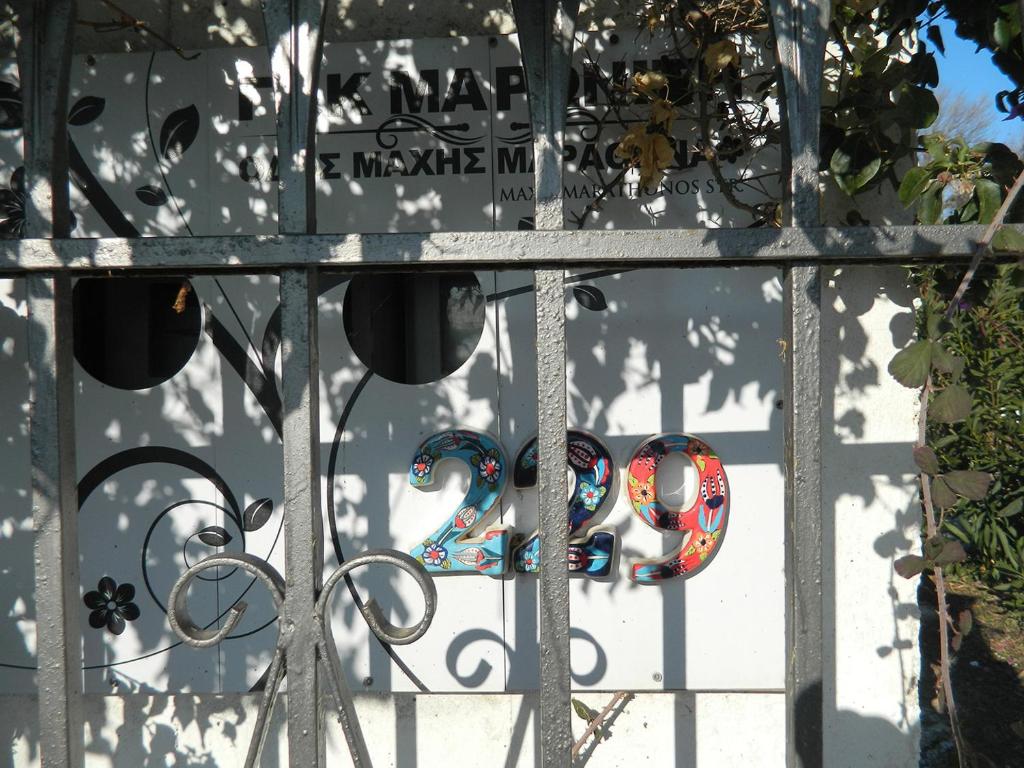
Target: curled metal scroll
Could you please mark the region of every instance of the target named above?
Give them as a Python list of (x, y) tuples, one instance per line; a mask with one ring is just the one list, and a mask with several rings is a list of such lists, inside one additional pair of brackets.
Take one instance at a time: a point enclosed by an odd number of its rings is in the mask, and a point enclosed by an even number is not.
[[(327, 674), (328, 690), (344, 732), (356, 768), (370, 768), (371, 764), (363, 735), (356, 716), (351, 693), (342, 672), (331, 630), (330, 611), (334, 588), (350, 572), (365, 565), (378, 564), (393, 566), (409, 574), (420, 589), (424, 599), (424, 610), (421, 619), (411, 626), (399, 627), (388, 622), (373, 598), (358, 607), (370, 629), (380, 641), (393, 645), (409, 644), (420, 638), (429, 628), (436, 610), (436, 591), (433, 581), (422, 565), (406, 554), (392, 550), (374, 550), (349, 559), (331, 574), (317, 598), (314, 608), (317, 657)], [(286, 589), (285, 581), (270, 564), (249, 554), (213, 555), (190, 567), (174, 584), (168, 600), (168, 618), (173, 631), (185, 644), (197, 648), (209, 648), (227, 639), (240, 621), (247, 607), (243, 600), (231, 607), (220, 628), (197, 626), (188, 611), (187, 598), (189, 586), (205, 570), (221, 567), (238, 568), (248, 573), (267, 587), (279, 615), (284, 604)], [(244, 765), (248, 768), (257, 767), (266, 738), (270, 718), (286, 669), (289, 634), (279, 633)]]

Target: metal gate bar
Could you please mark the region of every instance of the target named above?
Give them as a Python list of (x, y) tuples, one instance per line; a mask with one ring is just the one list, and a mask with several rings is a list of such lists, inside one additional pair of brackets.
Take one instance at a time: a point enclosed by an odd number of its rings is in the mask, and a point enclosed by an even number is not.
[[(569, 266), (575, 269), (623, 267), (710, 267), (752, 265), (784, 265), (796, 262), (863, 264), (969, 261), (986, 227), (977, 225), (937, 225), (933, 226), (797, 227), (749, 229), (703, 229), (640, 231), (523, 231), (405, 234), (238, 236), (75, 239), (61, 240), (40, 239), (0, 240), (0, 275), (15, 276), (32, 271), (68, 270), (82, 273), (130, 270), (137, 272), (158, 270), (199, 272), (246, 269), (253, 273), (314, 265), (348, 272), (387, 269), (533, 269)], [(1024, 225), (1011, 225), (1023, 235)]]
[[(287, 653), (287, 731), (289, 762), (291, 766), (317, 766), (323, 763), (324, 730), (319, 697), (315, 605), (322, 585), (323, 551), (320, 477), (318, 323), (317, 315), (318, 277), (316, 268), (282, 269), (279, 286), (282, 324), (282, 367), (284, 518), (286, 591), (279, 632)], [(292, 0), (261, 3), (272, 73), (279, 163), (278, 218), (281, 235), (316, 232), (315, 181), (315, 121), (316, 89), (321, 61), (326, 0)], [(356, 768), (364, 768), (356, 755)]]
[[(628, 232), (562, 232), (561, 151), (566, 82), (577, 0), (514, 0), (527, 75), (535, 143), (538, 231), (401, 235), (316, 235), (313, 160), (313, 114), (326, 2), (322, 0), (267, 0), (264, 9), (273, 70), (280, 158), (279, 236), (67, 240), (69, 216), (65, 121), (74, 1), (23, 2), (18, 53), (26, 112), (27, 239), (0, 243), (0, 274), (27, 277), (30, 315), (28, 339), (31, 394), (32, 503), (36, 530), (36, 588), (42, 759), (43, 768), (78, 768), (82, 763), (81, 687), (77, 553), (70, 276), (99, 270), (256, 271), (280, 270), (284, 364), (285, 544), (288, 580), (281, 631), (289, 636), (289, 764), (307, 768), (323, 763), (323, 734), (317, 713), (315, 649), (310, 624), (322, 566), (318, 459), (316, 289), (319, 268), (535, 268), (540, 468), (540, 535), (546, 550), (564, 550), (565, 352), (564, 269), (599, 265), (660, 266), (785, 265), (787, 326), (787, 766), (822, 766), (822, 652), (820, 291), (822, 263), (962, 259), (972, 255), (981, 226), (819, 228), (818, 120), (823, 47), (829, 0), (776, 0), (771, 3), (792, 150), (786, 225), (783, 229)], [(570, 765), (568, 576), (563, 568), (547, 568), (541, 578), (541, 742), (543, 768)]]
[[(822, 425), (821, 346), (821, 302), (822, 268), (820, 263), (792, 263), (785, 269), (784, 294), (786, 337), (785, 485), (786, 617), (786, 738), (787, 766), (824, 766), (823, 721), (823, 587), (821, 449)], [(781, 75), (781, 92), (789, 133), (789, 168), (784, 217), (790, 227), (818, 227), (821, 223), (819, 148), (822, 77), (827, 31), (831, 16), (830, 0), (771, 5)]]
[(81, 766), (83, 747), (81, 699), (82, 678), (79, 574), (74, 417), (71, 275), (64, 273), (55, 275), (32, 275), (27, 278), (29, 392), (30, 416), (31, 494), (35, 535), (34, 550), (37, 665), (40, 717), (40, 750), (43, 768)]
[[(74, 414), (71, 279), (68, 272), (31, 274), (26, 281), (28, 311), (27, 338), (29, 385), (29, 437), (31, 460), (31, 501), (35, 534), (34, 547), (40, 755), (43, 768), (66, 768), (83, 765), (80, 611)], [(20, 6), (18, 58), (26, 120), (24, 151), (26, 173), (25, 232), (31, 236), (49, 238), (69, 236), (70, 216), (67, 168), (66, 113), (74, 7), (70, 0), (49, 3), (33, 0)]]
[(289, 763), (293, 766), (318, 766), (322, 725), (318, 700), (317, 638), (314, 608), (322, 582), (323, 562), (323, 541), (321, 511), (317, 329), (317, 287), (316, 270), (289, 270), (281, 273), (283, 453), (286, 598), (279, 631), (287, 649), (287, 708)]
[[(565, 225), (562, 192), (565, 115), (578, 0), (514, 0), (513, 6), (526, 80), (533, 138), (535, 206), (535, 229), (542, 231), (561, 231)], [(535, 270), (534, 281), (537, 377), (539, 541), (543, 552), (566, 553), (569, 535), (565, 522), (565, 458), (567, 449), (565, 308), (564, 268)], [(569, 766), (572, 741), (571, 731), (569, 578), (566, 560), (559, 558), (560, 567), (544, 567), (539, 574), (539, 719), (540, 763), (542, 768)]]

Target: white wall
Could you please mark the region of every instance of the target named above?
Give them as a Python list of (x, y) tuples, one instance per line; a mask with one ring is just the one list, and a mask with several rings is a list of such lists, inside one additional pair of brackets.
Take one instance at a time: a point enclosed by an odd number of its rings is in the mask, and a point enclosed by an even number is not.
[(905, 270), (897, 267), (842, 267), (833, 275), (823, 295), (824, 389), (827, 395), (824, 405), (823, 478), (827, 576), (825, 586), (826, 625), (825, 740), (828, 766), (917, 766), (919, 732), (918, 679), (919, 670), (917, 581), (899, 578), (892, 569), (894, 559), (919, 545), (920, 512), (910, 447), (916, 436), (916, 392), (899, 386), (886, 372), (888, 361), (913, 335), (912, 291), (907, 288)]
[[(607, 735), (599, 744), (591, 740), (581, 754), (593, 768), (670, 765), (679, 768), (731, 768), (746, 765), (762, 768), (784, 767), (784, 699), (779, 693), (745, 697), (729, 694), (642, 694), (624, 703), (608, 721)], [(537, 701), (535, 696), (509, 695), (430, 696), (400, 695), (390, 697), (363, 694), (356, 697), (356, 707), (374, 766), (404, 768), (445, 764), (531, 768), (539, 763), (536, 738)], [(256, 696), (87, 696), (85, 700), (86, 768), (139, 768), (170, 764), (200, 768), (232, 768), (242, 766), (258, 703)], [(10, 733), (12, 764), (0, 754), (0, 767), (37, 768), (39, 761), (33, 697), (0, 697), (0, 721)], [(288, 765), (283, 719), (288, 705), (284, 695), (271, 720), (262, 768), (278, 768)], [(352, 765), (339, 726), (332, 721), (328, 733), (328, 764), (341, 767)], [(590, 708), (601, 709), (611, 696), (585, 695), (580, 697)], [(574, 717), (574, 735), (578, 738), (587, 727), (583, 720)]]

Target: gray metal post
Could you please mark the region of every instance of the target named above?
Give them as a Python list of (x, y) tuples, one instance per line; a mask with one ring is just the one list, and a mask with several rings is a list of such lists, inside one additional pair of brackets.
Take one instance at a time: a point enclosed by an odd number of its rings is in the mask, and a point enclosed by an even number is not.
[(24, 130), (26, 181), (27, 193), (25, 203), (26, 237), (68, 237), (70, 225), (68, 178), (68, 152), (66, 114), (75, 7), (73, 0), (32, 0), (18, 6), (19, 43), (17, 51), (25, 119)]
[(546, 564), (541, 570), (539, 581), (540, 639), (540, 717), (541, 764), (545, 768), (561, 767), (570, 765), (571, 728), (569, 631), (570, 625), (568, 570), (565, 555), (568, 545), (565, 505), (566, 407), (566, 388), (564, 270), (535, 271), (537, 354), (539, 471), (538, 480), (539, 526), (540, 545)]
[(321, 724), (317, 678), (317, 632), (315, 605), (322, 577), (323, 559), (320, 502), (317, 311), (317, 279), (315, 270), (284, 270), (281, 275), (283, 399), (285, 574), (287, 582), (280, 632), (287, 649), (287, 690), (289, 764), (294, 768), (315, 768), (321, 765)]
[[(287, 649), (288, 723), (289, 764), (296, 768), (315, 768), (323, 764), (323, 728), (318, 696), (317, 633), (314, 608), (321, 581), (323, 564), (320, 495), (318, 412), (317, 275), (314, 268), (281, 272), (284, 476), (286, 592), (280, 632)], [(321, 0), (270, 0), (262, 4), (274, 82), (279, 166), (278, 225), (281, 233), (315, 233), (315, 108), (323, 38), (321, 33), (327, 4)]]
[[(565, 515), (566, 383), (564, 296), (564, 269), (535, 271), (539, 454), (539, 539), (548, 565), (541, 570), (539, 587), (540, 635), (540, 722), (541, 766), (551, 768), (571, 765), (571, 733), (568, 570), (565, 559), (568, 543)], [(535, 163), (535, 226), (539, 231), (563, 229), (562, 152), (569, 74), (579, 0), (513, 0), (529, 96)]]
[[(820, 264), (792, 264), (787, 268), (784, 287), (787, 336), (786, 390), (789, 398), (786, 413), (787, 728), (787, 765), (796, 768), (818, 768), (824, 764), (823, 727), (823, 653), (824, 645), (821, 458), (821, 297), (822, 269)], [(830, 0), (774, 0), (772, 8), (789, 134), (789, 181), (786, 198), (786, 223), (795, 227), (816, 227), (820, 225), (819, 133), (823, 61), (830, 15)]]
[(41, 767), (46, 768), (79, 768), (83, 763), (81, 653), (76, 474), (75, 461), (71, 276), (65, 273), (56, 275), (34, 275), (27, 277), (28, 311), (28, 352), (30, 391), (30, 444), (32, 467), (31, 484), (35, 542), (34, 562), (36, 592), (37, 646)]
[(535, 164), (535, 225), (537, 229), (560, 230), (563, 226), (562, 155), (571, 58), (579, 0), (512, 0), (526, 77), (532, 128)]
[[(0, 275), (22, 275), (27, 272), (129, 270), (140, 273), (151, 269), (199, 271), (232, 269), (262, 271), (315, 264), (354, 271), (372, 271), (393, 265), (415, 270), (569, 268), (577, 270), (671, 266), (723, 266), (813, 263), (904, 264), (916, 261), (948, 263), (972, 258), (985, 225), (964, 225), (730, 229), (464, 232), (392, 234), (237, 236), (189, 238), (164, 237), (51, 240), (46, 239), (0, 240)], [(1024, 225), (1009, 225), (1024, 236)]]
[(279, 185), (278, 209), (280, 231), (290, 233), (315, 232), (315, 137), (316, 101), (323, 42), (322, 31), (327, 4), (324, 0), (266, 0), (262, 5), (273, 74), (277, 127), (277, 145)]
[[(31, 492), (34, 524), (38, 680), (41, 764), (44, 768), (77, 768), (83, 764), (80, 614), (74, 416), (71, 278), (69, 273), (31, 275), (26, 278), (29, 316), (27, 333), (30, 395)], [(70, 223), (67, 165), (66, 107), (75, 3), (64, 2), (24, 2), (18, 9), (19, 42), (18, 55), (25, 119), (24, 141), (26, 174), (25, 235), (42, 238), (67, 237)]]

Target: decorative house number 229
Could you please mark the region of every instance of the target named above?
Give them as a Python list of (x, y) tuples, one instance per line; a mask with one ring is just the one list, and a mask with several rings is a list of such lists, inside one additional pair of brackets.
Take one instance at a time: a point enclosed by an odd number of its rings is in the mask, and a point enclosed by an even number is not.
[[(684, 533), (682, 547), (662, 557), (633, 561), (630, 577), (639, 584), (655, 584), (668, 579), (692, 576), (706, 566), (719, 547), (727, 525), (730, 493), (726, 473), (719, 458), (705, 442), (689, 434), (673, 433), (653, 436), (645, 440), (631, 457), (625, 473), (629, 502), (639, 518), (654, 529)], [(506, 526), (486, 526), (496, 513), (508, 476), (505, 456), (499, 443), (487, 434), (461, 429), (437, 433), (421, 443), (410, 465), (409, 480), (418, 489), (433, 484), (439, 464), (454, 459), (467, 465), (471, 474), (470, 489), (446, 522), (410, 552), (431, 573), (480, 573), (495, 576), (508, 572), (538, 572), (542, 564), (538, 532), (516, 535)], [(567, 464), (574, 477), (574, 488), (568, 500), (567, 521), (570, 538), (567, 556), (569, 571), (593, 578), (605, 578), (612, 575), (620, 538), (611, 526), (585, 526), (613, 496), (615, 466), (609, 450), (597, 437), (578, 430), (569, 430), (567, 437)], [(692, 504), (684, 509), (673, 509), (658, 497), (656, 486), (657, 468), (665, 457), (675, 452), (689, 459), (696, 470), (698, 491)], [(518, 452), (512, 477), (516, 488), (536, 485), (538, 458), (537, 440), (533, 437)]]

